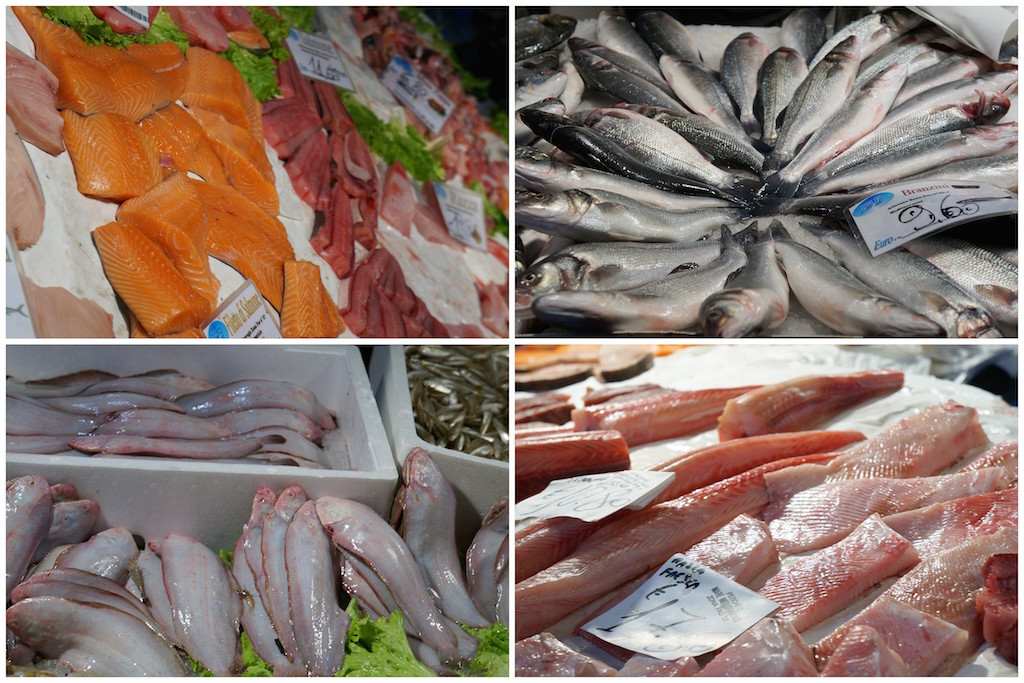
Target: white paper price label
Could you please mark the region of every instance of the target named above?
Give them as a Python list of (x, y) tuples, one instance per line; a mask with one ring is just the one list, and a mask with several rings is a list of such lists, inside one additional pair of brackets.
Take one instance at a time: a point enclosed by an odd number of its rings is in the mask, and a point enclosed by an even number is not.
[(348, 90), (353, 90), (353, 85), (341, 61), (333, 44), (330, 40), (292, 28), (289, 35), (286, 39), (286, 45), (294, 57), (301, 75), (311, 78)]
[(470, 246), (483, 250), (487, 250), (487, 236), (485, 228), (483, 198), (475, 192), (434, 181), (434, 188), (446, 226), (450, 235), (456, 239)]
[(382, 77), (383, 84), (405, 105), (436, 135), (440, 132), (454, 108), (454, 103), (432, 83), (416, 71), (408, 61), (399, 56), (394, 56)]
[(1009, 192), (984, 183), (945, 181), (924, 181), (887, 187), (849, 207), (846, 211), (848, 222), (858, 230), (872, 255), (878, 255), (897, 248), (914, 239), (964, 223), (994, 216), (1017, 213), (1017, 197)]
[(542, 492), (515, 504), (516, 519), (570, 517), (589, 522), (598, 521), (624, 508), (642, 508), (668, 485), (675, 476), (670, 472), (624, 471), (575, 477), (554, 481)]
[(584, 630), (606, 641), (629, 650), (665, 660), (674, 660), (684, 656), (699, 656), (724, 646), (760, 620), (777, 609), (778, 605), (681, 554), (676, 554), (636, 591), (614, 607), (583, 626)]
[(281, 338), (281, 333), (267, 309), (259, 292), (252, 280), (247, 280), (218, 310), (211, 321), (206, 324), (202, 330), (205, 336), (212, 339), (222, 338), (227, 339)]
[(113, 6), (113, 9), (119, 12), (142, 26), (148, 30), (151, 26), (148, 12), (149, 8), (146, 6)]

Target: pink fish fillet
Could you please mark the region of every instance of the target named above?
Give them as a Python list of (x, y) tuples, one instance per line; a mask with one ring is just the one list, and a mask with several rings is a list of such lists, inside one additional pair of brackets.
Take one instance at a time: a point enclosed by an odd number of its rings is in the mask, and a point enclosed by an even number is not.
[(621, 432), (630, 447), (697, 433), (713, 427), (728, 400), (758, 387), (746, 386), (733, 388), (670, 392), (627, 401), (580, 408), (573, 411), (572, 416), (577, 430), (584, 431), (603, 429), (615, 429)]
[(821, 672), (822, 676), (837, 677), (909, 676), (906, 665), (898, 654), (886, 645), (884, 639), (875, 629), (865, 625), (860, 625), (854, 627), (846, 634), (829, 663)]
[(691, 657), (684, 657), (671, 661), (667, 661), (640, 654), (634, 654), (617, 673), (616, 677), (687, 677), (695, 675), (699, 672), (700, 668), (695, 659)]
[(1008, 478), (1003, 468), (987, 468), (982, 470), (944, 475), (903, 479), (876, 478), (826, 483), (796, 494), (779, 505), (773, 500), (764, 513), (774, 539), (781, 552), (795, 553), (823, 547), (837, 541), (873, 513), (887, 515), (954, 499), (1000, 490), (1008, 486)]
[(568, 517), (559, 517), (538, 521), (517, 532), (515, 542), (516, 566), (516, 583), (536, 574), (569, 555), (577, 546), (600, 526), (599, 522), (588, 522)]
[(904, 377), (902, 372), (894, 370), (871, 370), (840, 375), (821, 375), (809, 376), (762, 387), (730, 400), (719, 419), (719, 438), (723, 441), (741, 437), (809, 429), (825, 424), (844, 411), (861, 404), (893, 393), (903, 386)]
[(795, 629), (801, 632), (842, 610), (882, 579), (896, 575), (917, 563), (918, 556), (910, 542), (887, 527), (877, 514), (869, 517), (844, 539), (794, 563), (769, 579), (759, 593), (782, 607), (776, 616), (789, 620)]
[(965, 464), (958, 469), (965, 470), (974, 470), (987, 467), (1002, 467), (1006, 469), (1013, 481), (1017, 482), (1018, 470), (1017, 460), (1018, 450), (1018, 443), (1016, 439), (998, 443)]
[(54, 156), (64, 151), (63, 130), (63, 119), (57, 110), (56, 95), (58, 80), (54, 74), (42, 64), (8, 43), (6, 49), (7, 112), (20, 138)]
[(515, 442), (516, 460), (515, 472), (517, 501), (539, 493), (553, 480), (587, 474), (600, 473), (630, 469), (629, 451), (626, 443), (618, 432), (613, 430), (561, 433), (525, 438), (517, 438)]
[(820, 462), (834, 456), (815, 455), (787, 459), (766, 464), (676, 499), (634, 512), (606, 525), (580, 545), (572, 555), (517, 585), (515, 591), (517, 640), (540, 632), (571, 612), (608, 593), (629, 580), (661, 564), (675, 553), (685, 551), (741, 514), (759, 515), (768, 501), (763, 479), (768, 472), (806, 462)]
[(1004, 527), (1016, 528), (1018, 524), (1018, 490), (1011, 489), (957, 499), (887, 516), (882, 519), (889, 527), (912, 542), (919, 555), (923, 558), (928, 557), (977, 537), (993, 533)]
[(772, 502), (782, 501), (799, 491), (803, 491), (826, 481), (878, 477), (901, 478), (930, 475), (941, 471), (972, 450), (985, 445), (987, 438), (978, 420), (977, 410), (949, 401), (945, 403), (927, 407), (912, 415), (863, 444), (844, 453), (826, 465), (811, 464), (770, 475), (765, 480)]
[(817, 676), (813, 653), (790, 623), (783, 619), (766, 618), (759, 622), (725, 647), (698, 675), (704, 677), (737, 676), (779, 677), (786, 676)]
[(516, 677), (553, 676), (577, 676), (606, 677), (615, 676), (617, 670), (601, 662), (574, 651), (549, 633), (540, 633), (529, 638), (520, 640), (515, 644), (515, 673)]
[(1018, 586), (1017, 582), (1018, 566), (1018, 553), (1002, 553), (994, 555), (987, 560), (981, 572), (985, 578), (985, 589), (976, 597), (976, 605), (982, 618), (984, 640), (995, 646), (998, 652), (1013, 665), (1017, 665)]

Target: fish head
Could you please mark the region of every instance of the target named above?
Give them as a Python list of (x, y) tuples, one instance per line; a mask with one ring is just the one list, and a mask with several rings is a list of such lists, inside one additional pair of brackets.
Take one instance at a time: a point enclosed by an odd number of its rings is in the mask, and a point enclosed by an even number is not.
[(763, 330), (773, 321), (785, 319), (786, 313), (781, 304), (756, 289), (727, 289), (709, 298), (701, 305), (699, 319), (704, 334), (709, 337), (728, 338), (735, 338), (751, 336)]
[(881, 13), (881, 21), (885, 27), (897, 34), (902, 34), (920, 24), (924, 21), (923, 17), (915, 12), (902, 8), (892, 8)]
[(993, 123), (1003, 118), (1011, 106), (1011, 102), (1006, 95), (998, 91), (975, 90), (978, 97), (977, 103), (962, 104), (961, 107), (964, 113), (983, 124)]
[(546, 112), (541, 109), (530, 107), (526, 107), (517, 112), (521, 121), (531, 129), (534, 133), (547, 140), (550, 140), (550, 136), (556, 131), (562, 127), (574, 125), (571, 121), (562, 116)]
[(578, 277), (573, 277), (583, 265), (578, 259), (571, 256), (565, 256), (546, 260), (533, 265), (523, 273), (517, 281), (517, 297), (520, 292), (536, 296), (566, 289), (574, 289)]
[(577, 21), (575, 18), (558, 14), (542, 14), (540, 18), (541, 23), (560, 34), (573, 31), (575, 28)]
[(517, 194), (515, 210), (517, 220), (523, 221), (523, 225), (529, 226), (558, 224), (575, 225), (595, 201), (594, 197), (584, 192), (575, 190), (564, 192), (542, 193), (527, 193), (521, 196)]
[(860, 63), (860, 50), (856, 36), (850, 36), (834, 47), (821, 61), (826, 63), (829, 70), (835, 66), (848, 64), (852, 62), (856, 65)]

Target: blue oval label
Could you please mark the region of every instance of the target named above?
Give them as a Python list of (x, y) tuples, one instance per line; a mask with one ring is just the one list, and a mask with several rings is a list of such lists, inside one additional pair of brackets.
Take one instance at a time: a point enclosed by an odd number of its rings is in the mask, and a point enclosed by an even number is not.
[(865, 199), (855, 207), (851, 214), (855, 217), (863, 216), (868, 213), (874, 208), (889, 203), (895, 196), (889, 192), (880, 192)]
[(222, 339), (230, 338), (230, 334), (225, 324), (219, 320), (217, 320), (210, 324), (207, 332), (208, 338), (214, 339), (219, 338), (224, 338)]

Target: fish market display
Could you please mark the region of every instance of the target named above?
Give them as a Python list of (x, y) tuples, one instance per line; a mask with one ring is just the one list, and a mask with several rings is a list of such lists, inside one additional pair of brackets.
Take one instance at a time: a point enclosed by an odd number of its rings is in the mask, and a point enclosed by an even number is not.
[(286, 381), (242, 380), (217, 387), (206, 381), (169, 370), (122, 377), (87, 371), (68, 376), (24, 382), (8, 378), (8, 451), (19, 453), (78, 453), (101, 455), (140, 455), (207, 460), (247, 458), (250, 462), (271, 462), (318, 469), (331, 466), (334, 456), (324, 449), (324, 436), (336, 428), (335, 418), (308, 389)]
[(1008, 116), (1016, 99), (1017, 64), (986, 57), (918, 13), (900, 7), (852, 16), (838, 7), (826, 27), (825, 9), (799, 8), (781, 19), (781, 26), (744, 31), (736, 27), (686, 24), (687, 8), (622, 15), (605, 8), (596, 21), (553, 15), (528, 15), (517, 20), (517, 146), (515, 155), (517, 236), (516, 330), (527, 335), (701, 334), (714, 337), (789, 336), (1016, 337), (1016, 267), (992, 252), (1000, 245), (1017, 243), (999, 232), (1004, 221), (989, 219), (945, 251), (944, 266), (928, 257), (950, 238), (917, 235), (930, 209), (910, 228), (891, 217), (887, 230), (901, 247), (872, 257), (845, 211), (905, 180), (938, 183), (928, 191), (948, 189), (948, 182), (985, 183), (1016, 193), (1017, 122)]
[[(764, 396), (764, 410), (786, 416), (787, 395), (793, 394), (797, 430), (814, 426), (821, 431), (737, 430), (731, 439), (711, 422), (693, 436), (664, 434), (642, 444), (629, 442), (627, 471), (674, 472), (674, 480), (659, 485), (631, 508), (611, 508), (595, 521), (574, 516), (605, 503), (601, 489), (572, 489), (572, 499), (548, 491), (543, 512), (519, 511), (515, 542), (517, 667), (531, 675), (669, 675), (685, 666), (686, 675), (720, 676), (846, 675), (950, 675), (964, 670), (1015, 673), (1013, 583), (1016, 571), (1017, 493), (1015, 482), (1016, 410), (984, 391), (892, 367), (891, 360), (854, 350), (851, 358), (837, 347), (767, 347), (751, 358), (749, 349), (697, 346), (657, 359), (653, 367), (622, 386), (602, 387), (592, 378), (548, 394), (518, 395), (552, 422), (521, 422), (516, 444), (530, 454), (534, 444), (567, 442), (593, 432), (578, 432), (579, 420), (560, 427), (559, 405), (612, 411), (639, 401), (678, 394), (689, 384), (694, 394), (731, 381), (761, 382), (719, 407), (720, 425), (741, 423), (726, 416)], [(706, 607), (702, 575), (708, 568), (731, 580), (728, 591), (743, 585), (775, 605), (747, 618), (737, 637), (704, 647), (705, 635), (725, 628)], [(539, 490), (525, 479), (535, 458), (517, 464), (517, 501)], [(623, 413), (619, 427), (627, 431), (650, 418), (642, 412)], [(699, 653), (690, 663), (678, 659), (683, 647)], [(563, 665), (544, 670), (542, 651)], [(709, 620), (689, 638), (692, 620)], [(737, 592), (733, 609), (750, 606)], [(588, 660), (614, 669), (602, 674)], [(879, 393), (860, 391), (877, 381)]]

